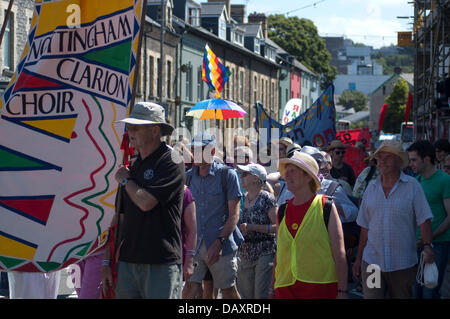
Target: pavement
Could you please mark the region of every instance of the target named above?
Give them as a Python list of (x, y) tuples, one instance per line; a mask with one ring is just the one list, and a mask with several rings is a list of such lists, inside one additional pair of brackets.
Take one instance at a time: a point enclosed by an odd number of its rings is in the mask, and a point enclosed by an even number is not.
[[(60, 284), (58, 295), (58, 299), (76, 299), (78, 298), (74, 288), (72, 287), (67, 268), (61, 271), (61, 275)], [(441, 293), (442, 299), (450, 299), (450, 260), (447, 266), (445, 277), (443, 284), (441, 288)], [(356, 289), (357, 283), (358, 282), (349, 283), (348, 289), (349, 291), (349, 299), (363, 299), (363, 294)], [(0, 299), (8, 299), (8, 291), (0, 288)]]

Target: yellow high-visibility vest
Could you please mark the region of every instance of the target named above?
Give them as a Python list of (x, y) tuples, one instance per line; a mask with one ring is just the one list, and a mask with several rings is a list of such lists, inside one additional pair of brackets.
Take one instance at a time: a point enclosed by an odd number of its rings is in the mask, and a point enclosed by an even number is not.
[(309, 283), (333, 283), (338, 281), (335, 262), (332, 253), (329, 235), (324, 222), (322, 203), (322, 195), (316, 195), (303, 219), (294, 239), (289, 231), (285, 222), (285, 218), (280, 222), (277, 238), (277, 263), (275, 271), (275, 288), (290, 286), (294, 284), (296, 280)]

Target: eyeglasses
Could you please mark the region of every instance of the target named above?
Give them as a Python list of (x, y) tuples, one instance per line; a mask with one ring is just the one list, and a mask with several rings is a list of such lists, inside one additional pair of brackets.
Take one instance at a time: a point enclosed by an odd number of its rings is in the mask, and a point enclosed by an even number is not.
[(345, 150), (340, 151), (336, 150), (335, 153), (337, 155), (345, 155)]
[(248, 172), (242, 172), (241, 175), (241, 177), (246, 177), (247, 176), (251, 174)]

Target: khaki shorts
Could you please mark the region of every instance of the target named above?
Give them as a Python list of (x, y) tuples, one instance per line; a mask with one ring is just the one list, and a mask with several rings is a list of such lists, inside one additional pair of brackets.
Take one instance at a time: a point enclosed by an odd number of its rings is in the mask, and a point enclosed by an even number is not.
[(212, 265), (207, 265), (207, 249), (203, 240), (193, 262), (195, 266), (194, 273), (189, 280), (191, 282), (202, 283), (202, 282), (209, 268), (213, 279), (214, 287), (220, 289), (225, 289), (233, 287), (236, 283), (237, 271), (237, 261), (236, 252), (220, 257), (216, 263)]

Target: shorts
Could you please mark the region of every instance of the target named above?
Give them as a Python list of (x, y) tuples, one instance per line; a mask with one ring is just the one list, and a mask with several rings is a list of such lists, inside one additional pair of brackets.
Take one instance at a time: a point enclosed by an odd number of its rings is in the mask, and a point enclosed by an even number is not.
[(231, 288), (236, 284), (237, 270), (237, 261), (236, 252), (220, 257), (218, 261), (212, 265), (207, 265), (207, 249), (203, 240), (198, 251), (195, 257), (194, 264), (195, 266), (194, 273), (188, 281), (191, 282), (202, 283), (207, 272), (208, 268), (211, 273), (214, 285), (214, 288), (223, 289)]
[(116, 299), (181, 299), (182, 268), (180, 264), (138, 264), (119, 261), (118, 268), (116, 291)]

